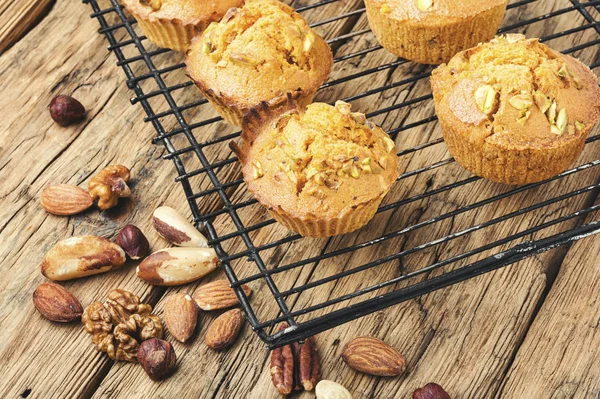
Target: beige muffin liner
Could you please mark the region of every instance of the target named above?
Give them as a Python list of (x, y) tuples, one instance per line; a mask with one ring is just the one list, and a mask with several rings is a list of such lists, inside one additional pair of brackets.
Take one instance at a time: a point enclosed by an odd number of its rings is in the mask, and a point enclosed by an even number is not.
[(460, 165), (474, 174), (496, 182), (514, 185), (522, 185), (541, 181), (555, 176), (569, 168), (578, 158), (584, 147), (586, 138), (592, 126), (587, 127), (584, 132), (577, 132), (578, 136), (560, 146), (537, 149), (518, 150), (503, 148), (485, 142), (481, 143), (474, 143), (468, 139), (468, 133), (455, 128), (454, 124), (448, 123), (440, 118), (444, 140), (448, 147), (451, 154)]
[(160, 47), (167, 48), (184, 53), (189, 47), (192, 38), (200, 32), (204, 31), (208, 26), (210, 22), (202, 22), (196, 25), (189, 24), (185, 25), (179, 20), (156, 19), (150, 20), (136, 14), (132, 13), (146, 36), (151, 41)]
[[(200, 82), (194, 81), (199, 89), (224, 120), (237, 127), (241, 127), (244, 116), (252, 107), (243, 106), (235, 101), (224, 96), (220, 96), (211, 89), (207, 88)], [(296, 90), (292, 95), (295, 102), (295, 106), (302, 108), (308, 106), (313, 100), (316, 90), (310, 91)], [(266, 103), (271, 111), (277, 108), (287, 101), (287, 94), (282, 96), (271, 99), (266, 99), (261, 103)]]
[(366, 204), (362, 204), (355, 208), (333, 219), (320, 219), (309, 220), (296, 217), (282, 210), (281, 208), (268, 210), (274, 219), (287, 228), (305, 237), (329, 237), (349, 233), (357, 230), (366, 225), (374, 216), (385, 195)]
[(439, 64), (449, 61), (454, 55), (463, 50), (473, 47), (494, 37), (503, 19), (506, 8), (506, 4), (495, 7), (468, 18), (460, 19), (451, 19), (442, 24), (434, 22), (407, 20), (398, 20), (391, 18), (389, 14), (382, 14), (372, 0), (365, 0), (366, 8), (369, 24), (380, 44), (388, 51), (400, 57), (420, 63), (427, 64)]

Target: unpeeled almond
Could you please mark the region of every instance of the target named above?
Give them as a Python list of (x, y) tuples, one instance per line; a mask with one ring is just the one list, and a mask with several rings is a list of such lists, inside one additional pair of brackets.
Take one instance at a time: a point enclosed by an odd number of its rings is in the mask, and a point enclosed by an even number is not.
[(165, 324), (171, 335), (177, 340), (184, 343), (191, 337), (195, 330), (197, 324), (198, 308), (191, 296), (185, 293), (176, 293), (168, 297), (164, 306), (164, 314), (163, 316)]
[(70, 322), (76, 320), (81, 317), (83, 310), (82, 306), (78, 299), (71, 293), (63, 287), (57, 284), (49, 282), (46, 282), (39, 285), (33, 293), (33, 302), (36, 309), (46, 318), (52, 321), (59, 322)]
[(345, 363), (352, 368), (356, 370), (370, 375), (383, 376), (396, 376), (400, 374), (405, 370), (406, 362), (403, 356), (395, 349), (378, 338), (372, 337), (357, 337), (346, 344), (343, 350), (342, 357)]
[(238, 309), (233, 309), (224, 313), (214, 320), (207, 331), (205, 338), (205, 343), (209, 348), (217, 350), (225, 348), (233, 344), (241, 329), (243, 319), (241, 311)]
[(93, 205), (93, 201), (88, 192), (81, 188), (76, 186), (65, 184), (58, 184), (60, 185), (50, 186), (45, 188), (42, 193), (40, 203), (43, 208), (51, 214), (64, 216), (78, 214), (88, 209)]
[[(223, 309), (237, 305), (239, 302), (234, 290), (231, 288), (228, 280), (217, 280), (201, 286), (197, 289), (193, 295), (193, 297), (199, 307), (203, 310), (207, 311)], [(250, 296), (252, 292), (250, 287), (244, 284), (240, 286), (246, 296)]]

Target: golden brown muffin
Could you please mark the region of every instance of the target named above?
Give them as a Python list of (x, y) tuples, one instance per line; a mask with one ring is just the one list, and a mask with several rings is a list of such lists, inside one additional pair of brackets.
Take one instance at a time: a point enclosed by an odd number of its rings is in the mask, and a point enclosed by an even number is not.
[(403, 58), (425, 64), (439, 64), (447, 61), (458, 52), (493, 38), (501, 24), (507, 5), (507, 0), (365, 0), (369, 24), (380, 44), (391, 53)]
[(123, 0), (124, 7), (135, 17), (147, 38), (160, 47), (169, 48), (178, 51), (185, 51), (189, 46), (192, 38), (207, 28), (211, 22), (220, 20), (230, 8), (243, 6), (244, 0)]
[(267, 208), (275, 219), (288, 228), (304, 236), (317, 237), (327, 237), (351, 232), (364, 226), (374, 215), (380, 203), (398, 176), (398, 161), (395, 144), (382, 129), (367, 121), (364, 114), (350, 111), (350, 105), (340, 101), (334, 106), (322, 103), (314, 103), (299, 111), (290, 96), (288, 103), (276, 110), (271, 110), (265, 102), (245, 115), (242, 132), (243, 144), (242, 148), (232, 145), (240, 160), (245, 180), (249, 190), (259, 202)]
[(285, 101), (287, 92), (294, 92), (297, 103), (302, 106), (309, 104), (317, 90), (328, 77), (333, 62), (331, 50), (324, 40), (315, 33), (301, 16), (288, 6), (275, 0), (252, 0), (220, 23), (213, 23), (200, 38), (195, 39), (187, 54), (187, 69), (189, 75), (206, 97), (216, 108), (224, 119), (236, 126), (241, 125), (243, 115), (251, 108), (265, 100), (273, 107)]
[(568, 168), (576, 159), (582, 150), (587, 136), (600, 114), (600, 90), (597, 77), (585, 65), (573, 58), (554, 51), (534, 39), (527, 39), (521, 35), (514, 34), (500, 37), (457, 55), (446, 65), (442, 65), (433, 71), (431, 81), (436, 109), (446, 144), (457, 162), (473, 173), (491, 180), (508, 184), (525, 184), (540, 181), (556, 175)]

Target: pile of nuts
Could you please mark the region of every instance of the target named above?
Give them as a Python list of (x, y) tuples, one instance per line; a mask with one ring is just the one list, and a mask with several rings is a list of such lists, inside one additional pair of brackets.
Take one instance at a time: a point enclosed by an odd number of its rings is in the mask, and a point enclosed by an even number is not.
[[(114, 242), (102, 237), (88, 235), (71, 237), (56, 243), (44, 256), (41, 266), (42, 274), (51, 280), (60, 281), (84, 277), (116, 269), (125, 263), (127, 257), (133, 260), (142, 259), (136, 271), (139, 278), (152, 285), (171, 286), (185, 284), (200, 279), (218, 267), (218, 257), (205, 238), (193, 225), (173, 208), (161, 206), (153, 214), (153, 225), (158, 235), (177, 246), (150, 253), (150, 245), (142, 231), (134, 225), (128, 225), (120, 230)], [(137, 295), (122, 289), (111, 289), (105, 302), (93, 302), (84, 309), (78, 299), (62, 286), (52, 282), (44, 282), (38, 286), (33, 294), (34, 307), (46, 318), (55, 322), (71, 322), (81, 318), (85, 331), (92, 336), (92, 342), (98, 351), (105, 352), (112, 360), (138, 362), (152, 380), (161, 380), (169, 376), (176, 368), (176, 356), (172, 345), (163, 339), (163, 325), (159, 316), (152, 314), (152, 306), (141, 302)], [(212, 350), (223, 350), (234, 343), (243, 325), (242, 311), (235, 307), (240, 303), (228, 280), (221, 279), (202, 285), (192, 295), (181, 292), (169, 295), (165, 300), (163, 316), (166, 327), (173, 338), (183, 343), (188, 342), (196, 330), (199, 310), (208, 312), (227, 309), (209, 325), (204, 342)], [(315, 339), (309, 336), (303, 343), (289, 344), (272, 351), (270, 369), (273, 384), (281, 394), (286, 395), (298, 390), (315, 391), (318, 399), (352, 399), (350, 392), (338, 383), (321, 379), (321, 366)], [(88, 191), (75, 186), (62, 184), (46, 188), (41, 195), (41, 206), (52, 215), (73, 215), (89, 209), (97, 199), (97, 207), (103, 210), (116, 206), (120, 198), (129, 196), (131, 191), (127, 184), (130, 178), (130, 170), (121, 165), (110, 165), (89, 180)], [(376, 376), (397, 376), (405, 371), (406, 361), (398, 351), (375, 337), (358, 337), (347, 343), (343, 350), (342, 359), (350, 367), (360, 372)], [(60, 123), (67, 124), (75, 120), (81, 103), (58, 98), (51, 106), (51, 116)], [(414, 392), (413, 399), (449, 399), (449, 395), (437, 384), (430, 383)], [(240, 285), (241, 290), (247, 298), (253, 293), (248, 285)], [(283, 330), (289, 327), (285, 323), (279, 327)]]

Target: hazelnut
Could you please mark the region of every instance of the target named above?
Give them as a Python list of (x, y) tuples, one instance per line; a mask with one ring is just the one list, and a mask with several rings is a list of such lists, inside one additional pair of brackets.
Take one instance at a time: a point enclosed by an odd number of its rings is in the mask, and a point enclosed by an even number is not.
[(57, 95), (51, 101), (49, 107), (50, 115), (55, 122), (62, 126), (67, 126), (83, 119), (85, 115), (85, 109), (81, 103), (72, 97), (65, 95)]
[(420, 388), (413, 392), (412, 399), (450, 399), (450, 397), (446, 391), (439, 385), (435, 383), (427, 383), (424, 387)]
[(116, 239), (116, 243), (125, 251), (130, 258), (135, 260), (147, 256), (149, 252), (149, 242), (141, 230), (137, 227), (133, 225), (127, 225), (122, 229), (121, 229)]
[(176, 358), (174, 350), (171, 344), (167, 341), (155, 338), (152, 338), (141, 343), (137, 355), (139, 363), (151, 379), (156, 381), (164, 379), (172, 373), (176, 365)]

